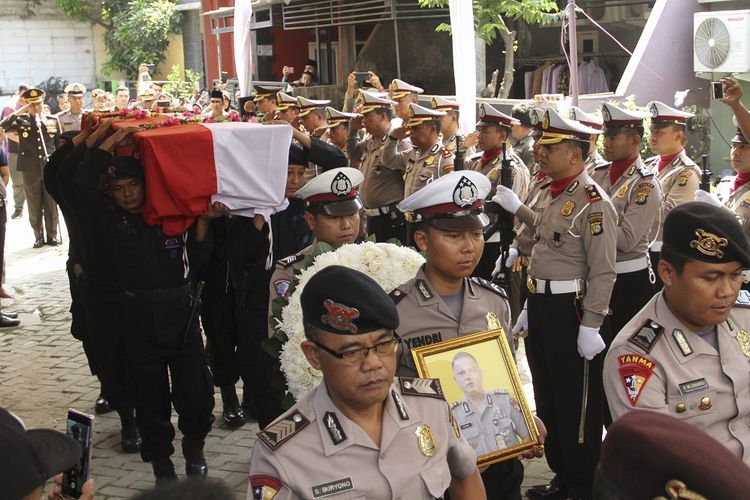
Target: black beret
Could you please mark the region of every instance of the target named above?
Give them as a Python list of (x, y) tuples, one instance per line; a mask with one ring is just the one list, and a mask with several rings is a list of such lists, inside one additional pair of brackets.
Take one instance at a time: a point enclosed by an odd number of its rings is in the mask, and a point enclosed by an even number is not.
[(316, 328), (327, 332), (344, 335), (353, 335), (362, 334), (381, 329), (395, 330), (400, 322), (395, 304), (378, 283), (363, 273), (343, 266), (333, 265), (320, 270), (308, 281), (301, 294), (301, 304), (304, 320)]
[(214, 98), (223, 99), (223, 92), (220, 90), (212, 90), (210, 93), (210, 98)]
[(300, 165), (307, 166), (308, 162), (306, 150), (300, 146), (292, 142), (290, 145), (288, 163), (290, 165)]
[(679, 481), (689, 490), (707, 498), (745, 498), (750, 488), (750, 469), (736, 456), (720, 443), (697, 428), (673, 417), (652, 411), (631, 411), (616, 420), (609, 428), (602, 446), (600, 460), (594, 484), (594, 498), (623, 500), (661, 497), (674, 498), (694, 498), (687, 494), (676, 496), (666, 494), (667, 483), (677, 486), (673, 481)]
[(144, 171), (139, 161), (131, 156), (116, 156), (112, 158), (112, 167), (108, 170), (109, 177), (115, 179), (138, 178), (144, 178)]
[(734, 214), (726, 209), (701, 202), (690, 202), (679, 205), (670, 211), (664, 222), (663, 241), (663, 246), (678, 254), (688, 258), (711, 263), (725, 263), (738, 261), (746, 268), (750, 268), (750, 247), (741, 227)]

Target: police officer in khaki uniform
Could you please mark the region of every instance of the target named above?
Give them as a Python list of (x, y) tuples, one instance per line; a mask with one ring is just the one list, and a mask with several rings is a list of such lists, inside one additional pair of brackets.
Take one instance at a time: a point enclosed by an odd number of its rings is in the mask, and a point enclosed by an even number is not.
[(346, 113), (327, 106), (324, 111), (326, 122), (326, 128), (328, 132), (328, 143), (342, 150), (347, 157), (347, 164), (357, 169), (359, 164), (353, 164), (348, 156), (346, 144), (349, 130), (349, 121), (359, 115), (353, 113)]
[(262, 123), (266, 121), (276, 119), (277, 101), (276, 95), (280, 89), (264, 87), (259, 85), (254, 85), (253, 88), (255, 95), (253, 99), (257, 111), (261, 113), (260, 122)]
[(389, 142), (384, 153), (385, 160), (391, 169), (404, 169), (404, 199), (420, 189), (430, 182), (453, 170), (454, 155), (442, 148), (440, 137), (440, 119), (446, 113), (432, 110), (415, 104), (410, 104), (410, 117), (405, 127), (401, 127), (392, 131), (390, 137), (394, 139), (404, 138), (407, 128), (414, 148), (404, 152), (397, 152), (397, 142), (393, 141)]
[(325, 141), (329, 138), (326, 126), (326, 119), (325, 110), (326, 106), (330, 105), (330, 100), (314, 100), (300, 96), (296, 98), (300, 109), (299, 118), (307, 133), (318, 138)]
[[(392, 109), (396, 102), (379, 97), (368, 91), (360, 90), (358, 99), (360, 103), (358, 107), (361, 117), (352, 119), (349, 125), (349, 134), (347, 138), (347, 150), (350, 158), (357, 159), (361, 162), (360, 168), (365, 177), (360, 191), (367, 216), (367, 234), (375, 235), (376, 241), (383, 242), (395, 238), (403, 242), (406, 238), (404, 217), (396, 206), (403, 198), (404, 189), (403, 168), (399, 165), (392, 165), (386, 162), (384, 154), (389, 141), (396, 141), (390, 137)], [(359, 132), (364, 127), (366, 134), (362, 140), (359, 136)]]
[(27, 104), (0, 122), (0, 127), (7, 132), (14, 132), (18, 134), (19, 151), (16, 169), (23, 174), (25, 191), (29, 212), (29, 221), (34, 233), (35, 241), (32, 247), (41, 249), (45, 244), (44, 232), (46, 227), (46, 244), (53, 246), (59, 245), (58, 234), (58, 215), (56, 203), (46, 190), (43, 183), (43, 169), (49, 156), (55, 149), (54, 139), (60, 129), (56, 117), (44, 115), (42, 109), (45, 93), (42, 89), (29, 88), (21, 96)]
[[(617, 277), (610, 302), (611, 314), (611, 337), (604, 340), (609, 344), (616, 333), (653, 297), (655, 276), (648, 259), (648, 246), (651, 227), (661, 205), (661, 187), (655, 176), (644, 164), (639, 153), (643, 128), (642, 119), (639, 125), (621, 127), (609, 120), (604, 121), (604, 150), (607, 163), (596, 166), (590, 174), (592, 179), (608, 194), (618, 214), (617, 237), (617, 260), (615, 266)], [(605, 103), (601, 106), (608, 109), (606, 116), (612, 116), (614, 106)], [(624, 114), (631, 114), (626, 110), (618, 110)], [(633, 115), (633, 122), (637, 123), (638, 117)]]
[[(738, 174), (734, 180), (731, 193), (723, 204), (736, 215), (743, 229), (745, 235), (750, 241), (750, 144), (738, 126), (736, 134), (732, 139), (732, 145), (730, 158), (733, 170)], [(698, 199), (698, 193), (696, 193), (696, 199)]]
[(478, 456), (493, 453), (518, 444), (530, 438), (520, 405), (505, 389), (495, 389), (488, 392), (484, 390), (483, 372), (473, 355), (462, 350), (453, 357), (452, 364), (454, 379), (463, 392), (464, 398), (454, 403), (451, 409), (464, 437), (472, 447)]
[[(423, 94), (423, 89), (398, 79), (394, 79), (391, 83), (388, 89), (388, 96), (383, 96), (395, 101), (395, 116), (392, 122), (392, 127), (394, 130), (406, 126), (410, 118), (410, 105), (418, 103), (418, 95)], [(409, 151), (412, 147), (412, 143), (410, 137), (406, 136), (399, 136), (397, 144), (397, 151), (402, 152)]]
[(60, 125), (61, 132), (76, 131), (80, 130), (82, 116), (83, 114), (83, 101), (86, 90), (85, 85), (78, 83), (72, 83), (65, 87), (65, 91), (67, 95), (70, 104), (70, 108), (65, 111), (61, 112), (56, 115)]
[[(354, 243), (359, 233), (360, 222), (359, 211), (363, 208), (356, 189), (363, 182), (363, 175), (359, 170), (349, 167), (343, 167), (329, 170), (315, 177), (296, 192), (295, 197), (303, 200), (305, 208), (305, 219), (312, 231), (315, 238), (313, 243), (296, 254), (278, 260), (270, 282), (269, 318), (273, 309), (273, 301), (278, 298), (286, 298), (292, 294), (295, 274), (307, 264), (306, 257), (313, 258), (320, 254), (337, 248), (345, 244)], [(274, 336), (273, 328), (269, 326), (269, 336)]]
[[(683, 203), (695, 200), (695, 191), (699, 188), (701, 173), (700, 169), (687, 155), (683, 146), (687, 120), (694, 115), (670, 107), (657, 101), (651, 101), (647, 106), (651, 114), (651, 125), (650, 146), (652, 151), (658, 155), (645, 160), (647, 165), (654, 173), (662, 186), (663, 198), (659, 216), (654, 222), (651, 237), (653, 241), (650, 248), (652, 264), (657, 265), (662, 243), (662, 224), (670, 210)], [(662, 286), (657, 275), (657, 287)]]
[(323, 381), (278, 420), (260, 432), (251, 458), (247, 499), (311, 499), (324, 497), (429, 499), (443, 497), (448, 490), (453, 499), (486, 499), (471, 447), (462, 437), (444, 398), (439, 381), (430, 379), (395, 378), (398, 337), (394, 331), (399, 325), (399, 317), (393, 302), (377, 283), (362, 273), (342, 266), (328, 266), (312, 277), (302, 293), (301, 304), (306, 337), (302, 349), (309, 363), (323, 372)]
[(658, 267), (664, 286), (617, 336), (607, 355), (604, 370), (604, 383), (612, 415), (616, 418), (630, 411), (641, 409), (661, 412), (696, 426), (721, 443), (750, 466), (750, 380), (747, 375), (750, 357), (750, 294), (741, 290), (743, 269), (750, 269), (750, 248), (735, 217), (724, 209), (700, 202), (689, 202), (670, 211), (664, 224), (662, 255)]
[(301, 130), (301, 124), (299, 118), (300, 109), (296, 98), (284, 92), (279, 91), (276, 96), (277, 102), (277, 107), (276, 109), (278, 118), (290, 124), (294, 129)]
[(464, 152), (464, 158), (474, 154), (474, 147), (466, 147), (464, 144), (465, 137), (460, 134), (459, 125), (459, 116), (460, 118), (459, 104), (454, 100), (438, 96), (434, 96), (431, 101), (431, 106), (433, 110), (445, 112), (445, 114), (441, 119), (441, 137), (442, 145), (446, 150), (455, 155), (457, 148), (460, 147)]
[[(571, 106), (570, 113), (570, 118), (579, 122), (588, 127), (601, 131), (603, 128), (603, 123), (602, 119), (593, 114), (587, 113), (575, 106)], [(585, 168), (590, 176), (595, 168), (608, 162), (598, 153), (597, 145), (599, 134), (590, 136), (588, 156), (586, 157)]]
[[(555, 110), (545, 112), (538, 156), (540, 167), (553, 181), (540, 200), (538, 213), (526, 208), (510, 189), (500, 186), (493, 200), (535, 230), (536, 243), (533, 247), (528, 272), (528, 310), (529, 332), (526, 345), (539, 417), (550, 425), (550, 435), (546, 445), (549, 466), (558, 475), (557, 482), (541, 490), (548, 496), (549, 490), (575, 497), (589, 498), (601, 442), (602, 426), (601, 401), (601, 365), (603, 356), (597, 356), (605, 347), (600, 330), (609, 311), (609, 299), (616, 276), (617, 214), (606, 193), (586, 174), (584, 166), (590, 136), (599, 131), (560, 116)], [(526, 494), (537, 497), (532, 490)]]
[[(483, 227), (490, 222), (481, 207), (490, 187), (490, 181), (480, 172), (465, 170), (450, 173), (432, 182), (399, 205), (415, 223), (414, 239), (420, 251), (426, 253), (426, 262), (414, 278), (394, 289), (390, 295), (396, 303), (400, 319), (398, 332), (402, 340), (398, 356), (399, 361), (398, 374), (404, 376), (417, 376), (411, 349), (499, 327), (503, 328), (509, 345), (513, 345), (510, 330), (509, 307), (503, 290), (487, 281), (477, 277), (469, 278), (480, 259), (484, 245)], [(517, 459), (491, 465), (482, 475), (489, 498), (520, 498), (520, 485), (523, 479), (523, 467)]]

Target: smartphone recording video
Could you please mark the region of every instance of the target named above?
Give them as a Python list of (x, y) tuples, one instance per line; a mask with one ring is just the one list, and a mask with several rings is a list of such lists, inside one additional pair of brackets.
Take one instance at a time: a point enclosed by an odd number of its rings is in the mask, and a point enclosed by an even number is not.
[(82, 488), (84, 483), (88, 479), (92, 452), (93, 429), (94, 415), (89, 415), (69, 408), (67, 419), (66, 434), (78, 442), (81, 446), (82, 451), (79, 464), (64, 473), (62, 485), (62, 493), (73, 498), (79, 498), (82, 494)]

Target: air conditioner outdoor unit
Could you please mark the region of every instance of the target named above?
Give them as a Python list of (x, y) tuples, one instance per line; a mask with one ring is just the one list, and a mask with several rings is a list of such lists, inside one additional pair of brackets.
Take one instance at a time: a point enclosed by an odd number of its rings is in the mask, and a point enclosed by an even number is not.
[(694, 14), (694, 71), (699, 72), (726, 73), (742, 73), (750, 71), (750, 10), (736, 10), (732, 11), (703, 12)]

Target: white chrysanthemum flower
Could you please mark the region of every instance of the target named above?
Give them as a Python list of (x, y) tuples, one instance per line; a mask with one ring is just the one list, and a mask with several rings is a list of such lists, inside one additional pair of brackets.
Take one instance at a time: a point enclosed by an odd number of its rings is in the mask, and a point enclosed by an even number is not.
[(334, 251), (320, 254), (311, 265), (301, 271), (293, 293), (281, 314), (281, 329), (288, 336), (288, 341), (283, 345), (280, 357), (281, 369), (285, 376), (289, 391), (298, 402), (304, 394), (318, 384), (322, 378), (322, 374), (309, 365), (300, 347), (305, 338), (304, 333), (300, 300), (301, 293), (310, 278), (322, 269), (331, 265), (342, 265), (362, 272), (373, 278), (388, 294), (397, 287), (415, 276), (424, 259), (419, 253), (409, 248), (387, 243), (364, 242), (366, 243), (345, 245)]

